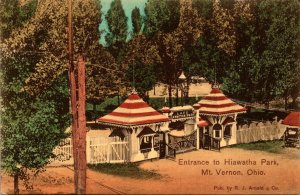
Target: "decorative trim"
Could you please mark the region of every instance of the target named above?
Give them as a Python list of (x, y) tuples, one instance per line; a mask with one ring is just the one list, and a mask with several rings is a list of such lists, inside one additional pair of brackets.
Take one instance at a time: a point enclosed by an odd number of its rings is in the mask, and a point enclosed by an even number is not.
[(137, 125), (131, 124), (125, 125), (125, 124), (109, 123), (111, 122), (97, 121), (100, 123), (104, 125), (106, 125), (110, 127), (118, 127), (128, 129), (136, 129), (140, 127), (144, 127), (152, 125), (162, 125), (166, 122), (160, 122), (152, 123)]

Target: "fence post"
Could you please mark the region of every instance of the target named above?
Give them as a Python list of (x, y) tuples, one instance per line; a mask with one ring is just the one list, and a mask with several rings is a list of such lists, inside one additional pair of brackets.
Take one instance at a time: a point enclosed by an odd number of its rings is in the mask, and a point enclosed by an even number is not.
[(109, 140), (109, 142), (107, 144), (107, 163), (111, 162), (110, 161), (111, 145), (111, 141), (110, 143), (111, 140)]
[(199, 150), (200, 149), (200, 145), (199, 132), (199, 128), (196, 128), (196, 140), (195, 138), (196, 142), (196, 149)]
[(90, 148), (91, 143), (90, 140), (91, 140), (89, 136), (87, 136), (86, 139), (86, 155), (87, 163), (90, 163), (91, 159), (91, 146)]

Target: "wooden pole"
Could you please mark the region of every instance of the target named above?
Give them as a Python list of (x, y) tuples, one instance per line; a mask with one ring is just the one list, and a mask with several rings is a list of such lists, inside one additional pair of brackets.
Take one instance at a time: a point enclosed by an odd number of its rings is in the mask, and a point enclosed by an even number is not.
[(74, 169), (74, 183), (75, 193), (78, 194), (78, 155), (78, 150), (77, 146), (78, 146), (77, 142), (78, 138), (78, 133), (77, 131), (78, 127), (77, 108), (76, 81), (75, 74), (75, 70), (73, 62), (73, 36), (72, 15), (72, 0), (68, 0), (68, 65), (69, 83), (70, 87), (71, 103), (72, 123), (72, 141), (73, 149)]
[(78, 170), (78, 190), (79, 194), (86, 194), (86, 115), (85, 117), (86, 108), (85, 104), (86, 102), (85, 81), (85, 65), (82, 54), (79, 54), (78, 59)]

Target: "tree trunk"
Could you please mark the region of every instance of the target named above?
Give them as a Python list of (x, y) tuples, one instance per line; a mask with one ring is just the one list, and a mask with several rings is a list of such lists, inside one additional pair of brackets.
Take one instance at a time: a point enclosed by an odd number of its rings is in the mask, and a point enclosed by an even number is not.
[(266, 102), (265, 103), (265, 108), (268, 109), (270, 108), (270, 102), (268, 101)]
[(14, 175), (14, 194), (19, 194), (19, 185), (18, 187), (19, 181), (19, 177), (18, 170)]
[(169, 101), (169, 107), (172, 108), (172, 86), (170, 85), (168, 85), (168, 89)]
[(297, 101), (296, 103), (297, 97), (295, 98), (296, 97), (292, 97), (292, 105), (293, 109), (296, 109), (297, 107)]
[(179, 93), (178, 86), (177, 84), (176, 93), (176, 106), (180, 105), (179, 104)]
[(284, 100), (285, 102), (285, 110), (287, 110), (288, 106), (288, 96), (286, 92), (285, 94)]
[(156, 93), (155, 84), (153, 89), (154, 91), (154, 95), (156, 95)]
[(77, 195), (78, 193), (78, 167), (77, 160), (74, 159), (78, 159), (77, 152), (78, 147), (75, 141), (78, 133), (77, 130), (78, 126), (77, 111), (77, 106), (76, 83), (74, 66), (73, 61), (73, 39), (72, 10), (72, 1), (70, 0), (68, 2), (68, 66), (69, 82), (70, 90), (71, 102), (72, 122), (72, 142), (73, 148), (74, 168), (74, 190)]

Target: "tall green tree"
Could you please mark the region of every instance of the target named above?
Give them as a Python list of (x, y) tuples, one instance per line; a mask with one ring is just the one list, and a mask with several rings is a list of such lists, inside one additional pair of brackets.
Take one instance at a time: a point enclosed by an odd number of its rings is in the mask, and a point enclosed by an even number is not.
[(142, 31), (143, 19), (140, 13), (140, 9), (137, 7), (136, 7), (132, 10), (131, 15), (133, 30), (133, 34), (137, 34), (141, 32)]
[[(202, 32), (202, 20), (192, 7), (191, 1), (187, 0), (188, 1), (166, 1), (160, 5), (160, 9), (153, 9), (158, 2), (156, 1), (148, 1), (145, 10), (146, 16), (145, 31), (148, 36), (156, 40), (157, 49), (160, 61), (157, 62), (159, 65), (158, 73), (160, 81), (168, 85), (169, 102), (169, 106), (172, 107), (172, 92), (178, 83), (178, 77), (182, 69), (182, 58), (183, 49), (185, 46), (190, 44), (198, 38)], [(158, 13), (168, 13), (162, 16)], [(168, 25), (168, 29), (164, 27)], [(169, 20), (164, 17), (169, 17)]]
[[(35, 66), (35, 70), (25, 81), (24, 89), (32, 94), (36, 94), (48, 87), (61, 75), (67, 71), (67, 55), (66, 51), (67, 47), (66, 41), (67, 43), (66, 21), (67, 11), (65, 8), (65, 1), (54, 1), (47, 0), (43, 1), (39, 1), (35, 14), (23, 27), (13, 31), (9, 39), (5, 39), (1, 44), (2, 57), (4, 58), (16, 56), (20, 53), (26, 53), (32, 55), (39, 55), (40, 57)], [(81, 51), (86, 60), (92, 62), (97, 55), (99, 43), (100, 33), (98, 27), (101, 22), (101, 6), (98, 0), (81, 1), (77, 0), (73, 1), (74, 35), (74, 51), (75, 55)], [(93, 66), (89, 66), (88, 68), (93, 68)]]
[[(300, 49), (299, 42), (300, 44), (299, 37), (300, 33), (299, 28), (300, 25), (299, 20), (299, 11), (300, 5), (299, 1), (270, 1), (272, 2), (262, 1), (259, 8), (264, 12), (261, 16), (264, 19), (270, 17), (270, 25), (266, 32), (267, 42), (265, 50), (262, 55), (263, 62), (261, 62), (264, 67), (269, 68), (270, 72), (273, 73), (269, 81), (270, 85), (270, 96), (281, 97), (285, 98), (285, 108), (287, 108), (288, 98), (290, 97), (292, 89), (296, 87), (299, 81), (300, 72), (299, 71), (299, 53)], [(269, 16), (264, 14), (269, 11)]]
[(111, 4), (110, 8), (107, 13), (105, 17), (107, 21), (108, 27), (108, 33), (105, 37), (106, 43), (109, 49), (109, 50), (112, 54), (117, 60), (117, 61), (121, 61), (122, 57), (124, 54), (124, 50), (125, 44), (128, 34), (128, 30), (127, 21), (128, 19), (122, 6), (121, 0), (114, 0)]
[[(69, 93), (67, 81), (66, 35), (66, 11), (64, 1), (50, 1), (44, 0), (39, 2), (32, 17), (22, 23), (18, 28), (12, 29), (0, 44), (2, 53), (1, 64), (1, 94), (3, 107), (1, 109), (1, 131), (2, 141), (1, 145), (2, 159), (2, 165), (5, 171), (14, 176), (15, 192), (18, 193), (18, 182), (20, 177), (28, 184), (29, 171), (37, 173), (49, 162), (49, 158), (54, 156), (52, 153), (53, 149), (66, 135), (64, 131), (69, 124)], [(99, 2), (93, 0), (89, 1), (74, 1), (74, 31), (75, 53), (80, 51), (83, 52), (87, 60), (93, 63), (97, 58), (99, 34), (98, 26), (101, 18), (100, 11)], [(100, 69), (94, 68), (97, 73)], [(89, 67), (93, 69), (93, 65)]]
[(179, 23), (180, 13), (180, 8), (179, 10), (180, 4), (178, 0), (168, 0), (164, 1), (156, 0), (148, 0), (145, 7), (145, 27), (144, 29), (145, 33), (149, 36), (153, 36), (159, 32), (159, 31), (167, 33), (167, 32), (171, 32), (176, 29)]
[(292, 96), (297, 97), (300, 90), (294, 90), (299, 88), (299, 59), (298, 55), (299, 51), (299, 1), (247, 1), (249, 14), (236, 14), (240, 13), (236, 7), (235, 14), (237, 42), (236, 47), (236, 56), (231, 65), (230, 69), (227, 73), (228, 75), (223, 85), (224, 89), (234, 97), (240, 98), (249, 101), (256, 101), (262, 103), (268, 106), (271, 101), (277, 98), (284, 98), (287, 109), (288, 98)]

